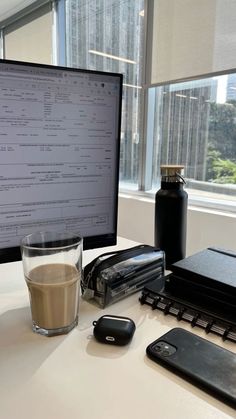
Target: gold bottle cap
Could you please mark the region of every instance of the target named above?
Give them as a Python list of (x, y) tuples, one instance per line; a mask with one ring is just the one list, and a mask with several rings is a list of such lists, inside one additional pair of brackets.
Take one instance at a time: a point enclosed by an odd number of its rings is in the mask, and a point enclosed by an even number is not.
[(184, 165), (162, 165), (160, 166), (161, 172), (161, 177), (166, 181), (170, 181), (172, 182), (179, 181), (180, 178), (182, 178), (184, 169)]

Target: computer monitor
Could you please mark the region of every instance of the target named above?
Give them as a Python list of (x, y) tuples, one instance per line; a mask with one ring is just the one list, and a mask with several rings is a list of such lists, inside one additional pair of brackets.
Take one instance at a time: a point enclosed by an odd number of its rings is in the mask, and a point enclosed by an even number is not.
[(122, 74), (85, 70), (4, 60), (0, 60), (0, 262), (20, 260), (20, 242), (22, 237), (37, 231), (70, 231), (81, 235), (84, 239), (84, 250), (116, 244), (120, 137), (122, 82)]

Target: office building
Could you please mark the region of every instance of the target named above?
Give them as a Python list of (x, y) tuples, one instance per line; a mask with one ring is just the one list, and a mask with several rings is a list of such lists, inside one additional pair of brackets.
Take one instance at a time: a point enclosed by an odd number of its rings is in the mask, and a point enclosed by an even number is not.
[(231, 74), (233, 75), (228, 75), (227, 79), (227, 83), (226, 100), (228, 101), (232, 100), (236, 100), (236, 74)]

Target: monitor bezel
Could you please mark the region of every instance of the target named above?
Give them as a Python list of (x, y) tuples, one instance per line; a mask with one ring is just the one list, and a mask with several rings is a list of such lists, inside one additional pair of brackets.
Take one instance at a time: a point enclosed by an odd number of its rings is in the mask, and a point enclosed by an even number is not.
[[(117, 234), (118, 212), (118, 203), (119, 181), (120, 152), (121, 117), (122, 115), (122, 102), (123, 80), (123, 74), (120, 73), (104, 71), (62, 66), (57, 65), (45, 64), (30, 62), (20, 61), (4, 59), (0, 59), (0, 65), (3, 63), (8, 64), (12, 64), (20, 67), (21, 66), (35, 67), (63, 71), (67, 71), (90, 74), (117, 77), (120, 83), (118, 113), (118, 126), (116, 150), (116, 169), (115, 173), (114, 204), (114, 231), (110, 233), (91, 236), (87, 236), (83, 238), (83, 250), (112, 246), (117, 244)], [(21, 253), (20, 246), (14, 247), (0, 248), (0, 263), (7, 263), (21, 260)]]

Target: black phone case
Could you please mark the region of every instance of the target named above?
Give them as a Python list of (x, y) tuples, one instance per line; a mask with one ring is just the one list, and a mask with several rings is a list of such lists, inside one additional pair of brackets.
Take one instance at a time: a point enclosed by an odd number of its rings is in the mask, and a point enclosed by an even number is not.
[[(176, 373), (201, 388), (211, 393), (222, 401), (229, 403), (232, 407), (236, 408), (236, 354), (233, 353), (192, 333), (180, 328), (174, 328), (164, 335), (152, 343), (147, 347), (146, 352), (149, 358)], [(165, 342), (171, 345), (176, 349), (175, 353), (168, 355), (164, 355), (157, 352), (157, 342)]]

